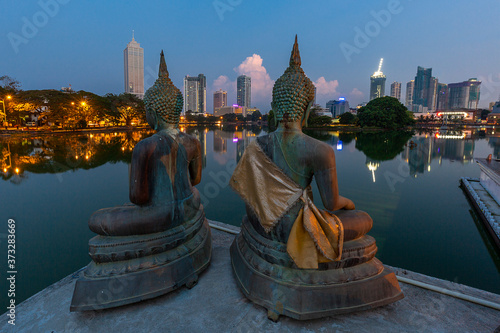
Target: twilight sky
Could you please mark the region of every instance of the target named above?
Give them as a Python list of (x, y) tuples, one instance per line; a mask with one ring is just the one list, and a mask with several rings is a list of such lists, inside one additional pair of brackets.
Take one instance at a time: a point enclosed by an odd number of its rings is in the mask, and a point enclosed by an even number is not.
[(460, 82), (475, 76), (482, 81), (480, 107), (487, 107), (488, 103), (498, 99), (500, 94), (500, 32), (498, 20), (500, 1), (488, 0), (384, 0), (380, 1), (366, 0), (269, 1), (257, 0), (193, 0), (189, 1), (113, 0), (2, 0), (2, 17), (0, 24), (0, 75), (9, 75), (22, 83), (22, 89), (58, 89), (69, 84), (76, 90), (86, 90), (102, 95), (109, 92), (118, 94), (124, 91), (123, 52), (135, 29), (135, 38), (145, 50), (145, 87), (151, 86), (157, 76), (160, 50), (164, 50), (170, 75), (175, 85), (182, 90), (184, 76), (202, 73), (207, 77), (207, 112), (213, 112), (213, 92), (220, 87), (228, 91), (228, 104), (236, 103), (235, 83), (237, 75), (246, 74), (252, 76), (252, 104), (265, 113), (269, 111), (273, 83), (287, 68), (295, 34), (298, 34), (303, 70), (318, 88), (317, 102), (324, 106), (327, 101), (342, 96), (348, 98), (352, 107), (369, 99), (369, 78), (377, 68), (380, 58), (385, 58), (382, 70), (387, 77), (386, 94), (390, 94), (390, 84), (394, 81), (402, 82), (402, 102), (407, 82), (414, 78), (417, 66), (432, 67), (434, 76), (444, 83)]

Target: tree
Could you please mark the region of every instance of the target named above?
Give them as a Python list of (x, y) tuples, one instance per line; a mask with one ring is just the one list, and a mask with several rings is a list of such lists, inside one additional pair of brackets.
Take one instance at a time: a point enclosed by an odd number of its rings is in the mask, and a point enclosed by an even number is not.
[(127, 126), (131, 126), (134, 120), (139, 123), (146, 121), (145, 116), (145, 109), (144, 102), (135, 95), (127, 93), (123, 93), (119, 95), (108, 94), (103, 97), (97, 96), (94, 97), (94, 104), (99, 105), (104, 111), (105, 115), (109, 116), (110, 120), (115, 124), (123, 123)]
[(16, 80), (8, 76), (4, 75), (5, 76), (0, 76), (0, 87), (6, 91), (11, 92), (15, 92), (20, 90), (21, 84)]
[(349, 112), (345, 112), (339, 116), (339, 123), (342, 124), (355, 124), (357, 121), (357, 117), (351, 113)]
[(277, 126), (277, 123), (275, 121), (274, 111), (271, 109), (268, 113), (267, 119), (268, 123), (269, 130), (272, 132), (272, 131), (276, 130)]
[(385, 97), (377, 98), (371, 101), (365, 106), (358, 110), (358, 114), (359, 124), (363, 127), (367, 126), (391, 129), (403, 128), (407, 126), (415, 124), (412, 113), (408, 111), (406, 107), (395, 98), (387, 96)]

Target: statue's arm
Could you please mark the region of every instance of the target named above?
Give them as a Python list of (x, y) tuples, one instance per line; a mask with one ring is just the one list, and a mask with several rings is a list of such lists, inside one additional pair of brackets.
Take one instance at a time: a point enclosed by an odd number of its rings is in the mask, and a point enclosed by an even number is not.
[(132, 156), (130, 178), (130, 191), (129, 196), (131, 202), (137, 205), (142, 205), (147, 203), (150, 201), (149, 192), (149, 184), (148, 165), (150, 161), (151, 148), (143, 142), (139, 142), (134, 149)]
[(330, 211), (333, 211), (341, 209), (346, 209), (350, 210), (355, 209), (355, 205), (351, 200), (341, 196), (339, 194), (338, 184), (336, 170), (335, 154), (332, 148), (328, 146), (328, 147), (321, 149), (314, 163), (315, 167), (314, 175), (322, 201), (326, 209)]
[(192, 153), (192, 157), (189, 163), (189, 172), (191, 185), (194, 186), (200, 183), (201, 182), (202, 170), (202, 162), (201, 145), (199, 141), (195, 140), (194, 148)]

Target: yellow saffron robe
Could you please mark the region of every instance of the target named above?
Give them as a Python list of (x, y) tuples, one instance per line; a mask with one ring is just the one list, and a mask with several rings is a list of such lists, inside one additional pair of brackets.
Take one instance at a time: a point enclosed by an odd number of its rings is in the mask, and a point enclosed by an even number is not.
[(298, 267), (304, 269), (318, 269), (318, 263), (341, 260), (344, 235), (341, 221), (337, 216), (325, 210), (318, 209), (307, 194), (308, 188), (304, 189), (284, 173), (262, 150), (256, 141), (252, 141), (246, 149), (231, 178), (230, 185), (252, 209), (266, 232), (271, 231), (282, 217), (298, 200), (302, 200), (304, 205), (293, 224), (287, 243), (287, 252)]

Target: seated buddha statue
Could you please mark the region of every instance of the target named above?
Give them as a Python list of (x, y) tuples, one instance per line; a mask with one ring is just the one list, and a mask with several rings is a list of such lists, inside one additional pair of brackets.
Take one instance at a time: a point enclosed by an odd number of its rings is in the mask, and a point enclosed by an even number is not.
[[(160, 61), (159, 77), (151, 88), (146, 91), (144, 98), (147, 122), (157, 132), (150, 137), (140, 141), (133, 150), (130, 172), (130, 203), (120, 206), (98, 210), (90, 217), (89, 228), (98, 235), (89, 241), (89, 253), (93, 261), (89, 264), (76, 284), (71, 309), (73, 311), (107, 308), (135, 302), (164, 294), (183, 285), (194, 286), (200, 272), (209, 265), (211, 254), (211, 243), (210, 232), (200, 199), (199, 193), (194, 186), (201, 181), (202, 163), (201, 145), (197, 139), (180, 131), (178, 126), (183, 104), (182, 94), (173, 84), (169, 76), (162, 50)], [(110, 283), (123, 286), (118, 293), (110, 293), (105, 299), (102, 294), (108, 292)]]
[[(230, 185), (246, 202), (247, 214), (243, 219), (240, 233), (231, 246), (231, 260), (236, 279), (244, 294), (252, 301), (267, 308), (269, 319), (277, 320), (280, 314), (299, 319), (308, 319), (365, 309), (393, 302), (403, 297), (394, 273), (387, 269), (374, 257), (377, 250), (375, 239), (367, 235), (373, 224), (371, 217), (365, 212), (356, 210), (353, 202), (339, 194), (335, 156), (331, 146), (306, 135), (302, 132), (302, 126), (307, 122), (308, 112), (314, 98), (314, 86), (302, 69), (298, 46), (296, 38), (292, 52), (289, 66), (273, 87), (272, 107), (278, 127), (274, 132), (257, 138), (246, 149), (231, 178)], [(314, 177), (325, 210), (315, 206), (310, 185)]]

